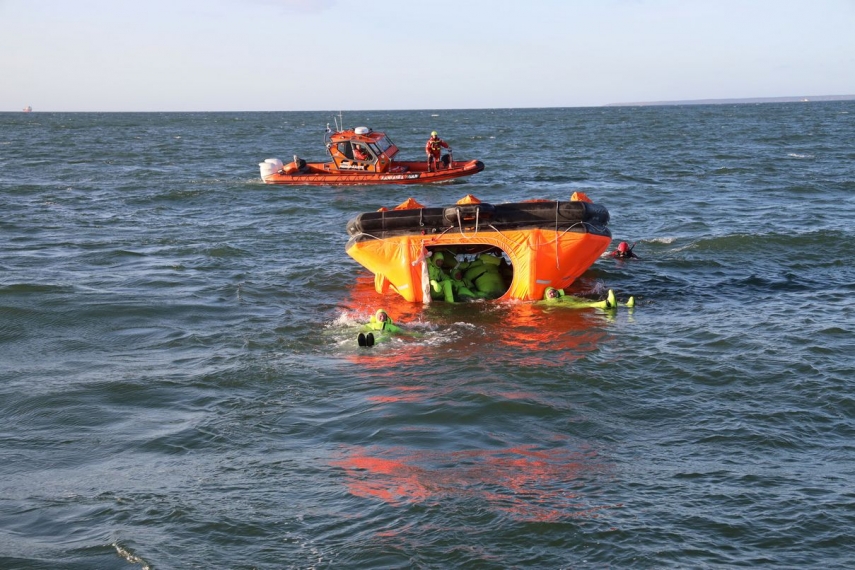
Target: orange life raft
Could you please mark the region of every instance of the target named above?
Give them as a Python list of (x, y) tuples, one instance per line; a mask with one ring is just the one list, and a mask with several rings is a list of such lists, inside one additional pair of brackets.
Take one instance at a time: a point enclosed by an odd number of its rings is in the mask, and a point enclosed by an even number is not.
[(546, 287), (566, 288), (594, 263), (610, 244), (609, 213), (605, 207), (592, 203), (583, 193), (576, 193), (570, 201), (539, 200), (494, 205), (485, 203), (470, 195), (448, 207), (426, 208), (411, 198), (394, 209), (360, 214), (348, 222), (347, 231), (351, 237), (346, 247), (347, 254), (375, 275), (375, 288), (378, 294), (393, 290), (410, 302), (430, 302), (428, 259), (436, 251), (452, 254), (459, 260), (487, 252), (499, 253), (508, 267), (508, 288), (497, 300), (541, 300)]

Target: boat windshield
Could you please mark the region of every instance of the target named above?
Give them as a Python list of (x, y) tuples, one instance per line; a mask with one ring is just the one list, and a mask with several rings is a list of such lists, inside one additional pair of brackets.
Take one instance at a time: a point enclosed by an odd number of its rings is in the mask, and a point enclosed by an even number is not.
[(386, 136), (385, 136), (377, 141), (376, 140), (376, 145), (379, 149), (381, 153), (384, 152), (393, 145), (392, 141)]

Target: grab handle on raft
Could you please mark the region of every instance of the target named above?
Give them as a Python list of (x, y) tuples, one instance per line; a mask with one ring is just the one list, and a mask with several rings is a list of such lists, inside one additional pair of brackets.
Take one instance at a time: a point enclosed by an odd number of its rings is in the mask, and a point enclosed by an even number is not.
[(492, 204), (484, 203), (472, 204), (452, 206), (444, 209), (443, 216), (444, 222), (454, 227), (462, 227), (464, 222), (468, 222), (482, 220), (489, 220), (492, 218), (495, 208)]

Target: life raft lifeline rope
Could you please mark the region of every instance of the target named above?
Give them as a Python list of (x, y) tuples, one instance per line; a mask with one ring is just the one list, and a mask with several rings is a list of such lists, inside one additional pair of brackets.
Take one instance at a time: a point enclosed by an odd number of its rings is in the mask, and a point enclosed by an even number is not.
[(555, 245), (556, 257), (556, 267), (560, 269), (558, 246), (560, 242), (560, 237), (569, 232), (574, 228), (578, 226), (582, 226), (591, 225), (584, 222), (576, 222), (568, 227), (559, 234), (556, 228), (556, 234), (558, 234), (554, 240)]
[(360, 235), (375, 239), (379, 241), (385, 238), (378, 237), (372, 234), (365, 233), (361, 233)]
[(450, 227), (449, 227), (445, 229), (441, 233), (431, 238), (429, 241), (434, 242), (435, 242), (440, 238), (443, 236), (452, 229), (454, 228)]

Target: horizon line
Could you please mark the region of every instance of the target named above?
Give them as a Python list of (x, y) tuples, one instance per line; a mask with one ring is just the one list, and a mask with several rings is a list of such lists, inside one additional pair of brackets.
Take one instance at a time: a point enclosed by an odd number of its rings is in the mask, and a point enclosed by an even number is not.
[[(389, 109), (342, 109), (341, 112), (438, 111), (485, 110), (544, 109), (564, 109), (614, 107), (631, 106), (655, 106), (721, 104), (741, 104), (787, 102), (822, 102), (855, 100), (855, 94), (848, 95), (812, 95), (768, 97), (731, 98), (622, 102), (593, 105), (563, 106), (531, 106), (509, 107), (468, 107)], [(299, 112), (311, 113), (316, 112), (330, 112), (330, 109), (292, 110), (217, 110), (213, 111), (191, 110), (169, 110), (137, 111), (129, 110), (107, 111), (90, 110), (82, 111), (64, 111), (60, 110), (36, 111), (29, 106), (17, 111), (0, 111), (0, 113), (22, 113), (26, 114), (37, 113), (266, 113)]]

